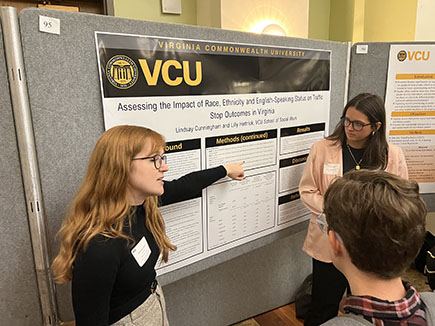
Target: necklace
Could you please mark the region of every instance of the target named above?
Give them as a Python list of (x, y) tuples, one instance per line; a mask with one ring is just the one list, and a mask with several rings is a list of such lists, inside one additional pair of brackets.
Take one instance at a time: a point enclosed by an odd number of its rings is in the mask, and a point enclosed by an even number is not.
[(346, 141), (346, 145), (349, 152), (352, 158), (356, 165), (355, 169), (358, 170), (360, 169), (360, 165), (363, 160), (364, 154), (363, 155), (359, 161), (360, 162), (357, 162), (350, 148), (350, 147)]

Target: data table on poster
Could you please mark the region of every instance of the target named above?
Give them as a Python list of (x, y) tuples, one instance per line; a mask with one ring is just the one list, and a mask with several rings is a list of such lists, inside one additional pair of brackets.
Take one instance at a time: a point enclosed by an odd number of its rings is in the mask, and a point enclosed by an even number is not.
[(275, 213), (275, 197), (276, 171), (250, 176), (241, 182), (226, 182), (214, 185), (207, 189), (207, 203), (208, 219), (207, 223), (208, 231), (208, 249), (212, 249), (274, 227)]

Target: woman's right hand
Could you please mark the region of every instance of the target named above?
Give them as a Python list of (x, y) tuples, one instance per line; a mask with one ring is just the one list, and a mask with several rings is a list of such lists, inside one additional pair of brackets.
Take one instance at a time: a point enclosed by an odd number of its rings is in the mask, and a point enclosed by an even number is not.
[(245, 176), (244, 171), (244, 169), (242, 165), (246, 162), (242, 161), (240, 162), (236, 162), (223, 165), (227, 172), (227, 176), (234, 180), (243, 180)]

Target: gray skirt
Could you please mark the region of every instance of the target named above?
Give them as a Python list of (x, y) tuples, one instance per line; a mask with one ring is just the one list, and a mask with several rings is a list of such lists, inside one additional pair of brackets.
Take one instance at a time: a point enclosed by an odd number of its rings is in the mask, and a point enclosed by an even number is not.
[(161, 287), (158, 285), (155, 292), (148, 297), (146, 301), (129, 314), (124, 317), (120, 320), (111, 325), (113, 326), (169, 326), (166, 313), (166, 306), (165, 301)]

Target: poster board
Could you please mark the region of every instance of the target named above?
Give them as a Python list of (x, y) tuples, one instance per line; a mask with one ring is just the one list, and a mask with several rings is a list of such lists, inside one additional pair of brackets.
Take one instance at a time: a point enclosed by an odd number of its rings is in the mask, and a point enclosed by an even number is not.
[[(347, 45), (342, 43), (259, 35), (197, 27), (148, 22), (86, 14), (33, 9), (25, 9), (20, 14), (21, 38), (26, 69), (30, 102), (49, 232), (51, 255), (56, 254), (59, 242), (55, 239), (68, 204), (73, 197), (84, 173), (92, 148), (104, 129), (94, 35), (95, 31), (141, 35), (198, 39), (302, 48), (311, 48), (331, 51), (331, 76), (330, 117), (332, 125), (338, 121), (344, 101), (344, 87), (346, 79), (346, 65)], [(311, 268), (311, 260), (301, 250), (307, 223), (303, 222), (275, 232), (163, 275), (159, 278), (167, 297), (169, 318), (185, 325), (218, 325), (229, 324), (271, 309), (291, 301), (298, 286)], [(69, 285), (57, 287), (57, 296), (61, 321), (73, 320)], [(38, 30), (39, 15), (59, 19), (59, 34), (45, 33)], [(249, 304), (239, 305), (246, 297), (250, 297)], [(259, 282), (262, 286), (251, 286)], [(256, 295), (260, 289), (263, 295)], [(217, 307), (211, 311), (210, 306)], [(275, 276), (271, 281), (270, 274)]]
[[(42, 314), (39, 300), (38, 289), (27, 215), (27, 211), (20, 165), (9, 87), (7, 70), (5, 61), (3, 36), (0, 28), (0, 112), (1, 116), (0, 123), (0, 181), (0, 219), (1, 223), (0, 234), (0, 324), (14, 326), (31, 326), (42, 319)], [(20, 292), (19, 289), (26, 289)]]
[[(393, 45), (414, 46), (418, 46), (426, 44), (435, 44), (434, 42), (372, 42), (368, 43), (357, 43), (352, 46), (350, 64), (349, 93), (349, 99), (362, 92), (369, 92), (378, 94), (381, 98), (385, 99), (386, 95), (386, 89), (388, 74), (388, 64), (390, 56), (390, 47)], [(429, 212), (435, 211), (435, 193), (426, 193), (421, 195), (425, 201)], [(365, 51), (359, 51), (359, 49), (368, 49)]]
[(419, 182), (420, 193), (435, 193), (435, 99), (433, 94), (435, 94), (435, 45), (425, 44), (390, 44), (389, 63), (385, 101), (387, 121), (387, 135), (389, 141), (401, 147), (404, 152), (408, 167), (409, 179)]

